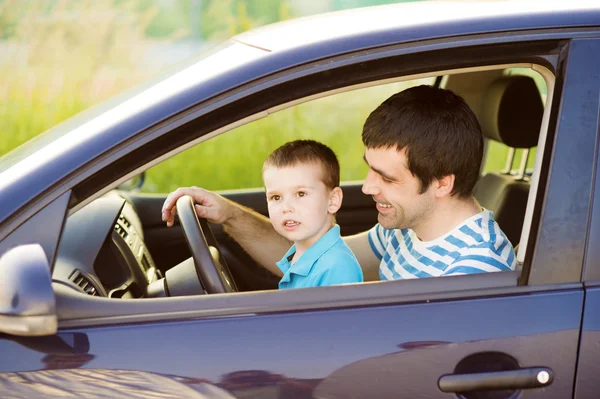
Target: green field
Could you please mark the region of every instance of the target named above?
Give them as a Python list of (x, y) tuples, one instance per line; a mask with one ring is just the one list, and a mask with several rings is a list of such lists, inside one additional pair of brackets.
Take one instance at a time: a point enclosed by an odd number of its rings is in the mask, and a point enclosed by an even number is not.
[[(162, 193), (171, 191), (181, 186), (200, 186), (213, 190), (223, 190), (262, 187), (261, 172), (262, 164), (270, 152), (287, 141), (302, 138), (311, 138), (324, 142), (334, 149), (340, 161), (343, 181), (363, 180), (367, 170), (362, 158), (364, 150), (360, 137), (362, 125), (370, 112), (390, 95), (407, 87), (407, 83), (396, 83), (335, 95), (288, 108), (204, 142), (159, 164), (148, 170), (142, 191), (152, 193)], [(4, 153), (72, 115), (92, 105), (93, 101), (72, 85), (64, 85), (51, 97), (47, 95), (52, 89), (51, 80), (44, 80), (42, 72), (36, 76), (38, 84), (28, 93), (15, 90), (0, 105), (0, 125), (3, 139), (0, 148), (0, 153)], [(504, 167), (507, 148), (492, 142), (485, 165), (485, 170), (498, 170)], [(427, 79), (410, 84), (431, 83)]]
[[(386, 98), (409, 85), (405, 83), (396, 83), (327, 97), (289, 108), (211, 139), (165, 161), (149, 170), (143, 192), (169, 192), (181, 186), (199, 186), (213, 190), (223, 190), (262, 187), (261, 171), (263, 162), (274, 149), (288, 141), (301, 138), (318, 140), (330, 146), (336, 153), (340, 161), (342, 181), (363, 180), (368, 169), (362, 159), (364, 148), (360, 137), (362, 125), (370, 112)], [(507, 148), (495, 143), (491, 146), (486, 162), (486, 170), (498, 170), (504, 168)], [(432, 83), (424, 80), (410, 84)]]

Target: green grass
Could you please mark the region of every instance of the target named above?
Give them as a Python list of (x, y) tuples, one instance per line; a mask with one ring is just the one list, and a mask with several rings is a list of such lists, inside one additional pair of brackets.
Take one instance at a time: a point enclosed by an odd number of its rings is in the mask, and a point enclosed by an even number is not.
[[(336, 153), (340, 161), (343, 181), (363, 180), (368, 170), (362, 159), (364, 149), (360, 136), (362, 126), (369, 113), (379, 104), (390, 95), (407, 87), (409, 83), (398, 83), (339, 94), (291, 107), (213, 138), (163, 162), (147, 171), (143, 192), (154, 193), (166, 193), (182, 186), (199, 186), (218, 191), (225, 190), (262, 187), (261, 171), (263, 162), (274, 149), (288, 141), (302, 138), (319, 140), (330, 146)], [(74, 79), (72, 84), (63, 83), (58, 90), (49, 83), (61, 79), (66, 81), (62, 75), (46, 76), (29, 71), (31, 79), (38, 79), (32, 90), (13, 90), (0, 105), (0, 130), (3, 138), (0, 142), (0, 154), (5, 153), (31, 138), (92, 104), (88, 94), (80, 89), (80, 84), (95, 85), (82, 79)], [(504, 169), (507, 147), (495, 143), (491, 143), (485, 171)], [(113, 79), (115, 86), (125, 86), (124, 82)], [(410, 84), (432, 82), (425, 80)], [(534, 156), (529, 158), (532, 165)]]
[[(368, 170), (363, 160), (364, 148), (361, 139), (362, 126), (368, 115), (375, 107), (392, 94), (414, 84), (433, 83), (429, 79), (374, 87), (357, 91), (339, 94), (302, 104), (280, 111), (265, 118), (240, 127), (202, 143), (155, 166), (146, 172), (146, 181), (141, 191), (152, 193), (165, 193), (184, 186), (198, 186), (217, 191), (245, 188), (258, 188), (263, 186), (261, 174), (263, 162), (274, 149), (286, 142), (297, 139), (314, 139), (329, 145), (336, 153), (340, 162), (342, 181), (363, 180)], [(509, 148), (499, 143), (491, 143), (483, 172), (504, 169)], [(521, 152), (517, 152), (514, 168), (518, 167)], [(528, 165), (532, 166), (535, 155), (531, 154)]]
[[(0, 142), (0, 154), (4, 154), (16, 147), (71, 116), (90, 106), (89, 102), (82, 98), (79, 92), (70, 88), (62, 87), (61, 92), (54, 95), (49, 93), (52, 89), (48, 84), (38, 85), (34, 88), (28, 88), (26, 84), (20, 87), (16, 85), (5, 85), (5, 90), (9, 91), (2, 99), (0, 103), (0, 134), (2, 138)], [(34, 72), (28, 71), (33, 74), (28, 77), (16, 76), (17, 81), (28, 83), (28, 78), (32, 78)], [(38, 80), (42, 79), (42, 75), (37, 75)], [(0, 72), (4, 77), (9, 74)]]
[(368, 115), (375, 107), (392, 94), (407, 87), (407, 83), (395, 83), (331, 96), (301, 104), (272, 114), (265, 118), (240, 127), (198, 145), (154, 167), (147, 172), (147, 180), (143, 190), (147, 192), (168, 192), (182, 186), (200, 186), (213, 190), (225, 190), (243, 188), (256, 188), (262, 186), (261, 170), (263, 162), (273, 150), (288, 141), (299, 139), (314, 139), (329, 145), (337, 154), (341, 168), (341, 177), (343, 181), (364, 179), (367, 169), (362, 159), (364, 148), (360, 137), (362, 126)]
[(143, 12), (132, 11), (133, 2), (98, 2), (94, 0), (67, 0), (53, 2), (4, 0), (0, 4), (0, 21), (10, 28), (8, 33), (0, 27), (0, 32), (9, 37), (0, 42), (3, 55), (0, 59), (0, 156), (28, 140), (77, 113), (143, 80), (154, 72), (139, 62), (149, 43), (142, 35), (153, 8)]

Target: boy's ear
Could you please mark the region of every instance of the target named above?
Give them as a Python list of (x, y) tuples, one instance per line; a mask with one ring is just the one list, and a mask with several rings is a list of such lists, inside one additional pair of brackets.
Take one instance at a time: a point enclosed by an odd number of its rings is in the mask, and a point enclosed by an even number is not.
[(442, 198), (450, 195), (454, 187), (455, 177), (454, 173), (443, 177), (438, 180), (434, 180), (433, 185), (434, 183), (435, 195), (438, 198)]
[(340, 208), (342, 204), (343, 194), (343, 193), (340, 187), (335, 187), (330, 193), (329, 197), (328, 212), (331, 214), (335, 214)]

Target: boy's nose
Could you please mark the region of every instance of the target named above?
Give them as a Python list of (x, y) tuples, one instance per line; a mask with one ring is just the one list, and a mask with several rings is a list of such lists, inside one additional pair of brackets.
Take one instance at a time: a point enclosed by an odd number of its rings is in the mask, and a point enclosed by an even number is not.
[(293, 206), (288, 202), (290, 201), (284, 201), (283, 206), (282, 204), (282, 209), (283, 213), (293, 213), (294, 211), (294, 210)]

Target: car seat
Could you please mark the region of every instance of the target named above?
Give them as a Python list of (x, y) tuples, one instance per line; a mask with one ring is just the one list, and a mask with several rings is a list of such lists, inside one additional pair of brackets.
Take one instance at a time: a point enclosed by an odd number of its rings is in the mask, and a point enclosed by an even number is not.
[[(540, 94), (532, 77), (513, 75), (494, 80), (486, 90), (480, 115), (480, 122), (483, 134), (487, 138), (504, 144), (510, 147), (506, 166), (503, 171), (488, 173), (480, 177), (474, 188), (474, 196), (483, 207), (494, 212), (495, 219), (512, 244), (519, 244), (530, 186), (529, 178), (525, 172), (529, 151), (533, 147), (537, 146), (544, 108)], [(516, 173), (512, 172), (512, 166), (516, 149), (524, 149), (520, 167)]]

